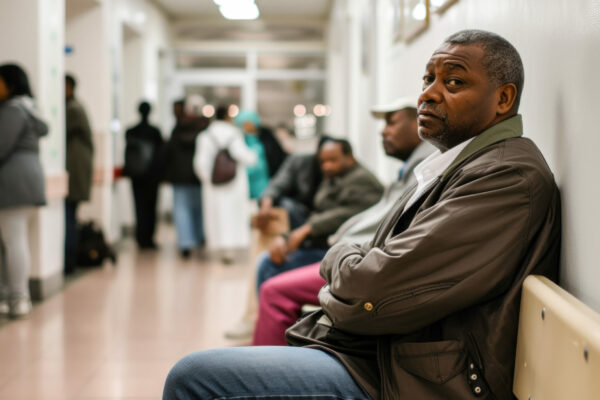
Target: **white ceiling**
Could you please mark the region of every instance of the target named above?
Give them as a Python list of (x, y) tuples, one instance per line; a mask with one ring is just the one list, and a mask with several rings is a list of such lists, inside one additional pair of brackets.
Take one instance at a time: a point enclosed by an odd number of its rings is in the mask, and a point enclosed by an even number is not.
[[(331, 0), (255, 0), (261, 16), (269, 18), (274, 17), (289, 16), (307, 18), (327, 19), (330, 10)], [(216, 16), (220, 16), (218, 9), (212, 0), (152, 0), (173, 18), (207, 17)]]
[(151, 0), (171, 18), (174, 37), (178, 39), (192, 41), (213, 40), (234, 42), (239, 41), (323, 41), (331, 6), (331, 0), (255, 0), (260, 12), (260, 16), (257, 20), (249, 21), (232, 21), (224, 19), (220, 14), (217, 7), (212, 0)]

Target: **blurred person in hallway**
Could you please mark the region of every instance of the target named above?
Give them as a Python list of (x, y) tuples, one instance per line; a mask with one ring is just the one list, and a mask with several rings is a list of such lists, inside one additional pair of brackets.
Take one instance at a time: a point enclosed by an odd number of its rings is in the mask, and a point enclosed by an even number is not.
[(77, 228), (77, 210), (80, 203), (90, 199), (93, 171), (93, 155), (94, 151), (91, 130), (86, 112), (82, 105), (75, 96), (75, 91), (77, 83), (73, 75), (67, 74), (65, 78), (66, 113), (65, 117), (66, 129), (66, 168), (68, 175), (68, 194), (65, 200), (65, 257), (64, 274), (70, 274), (76, 269), (78, 247)]
[(247, 171), (250, 188), (250, 197), (257, 200), (269, 183), (270, 178), (276, 174), (287, 155), (269, 128), (262, 126), (259, 115), (253, 111), (240, 111), (235, 118), (235, 123), (243, 132), (246, 145), (256, 153), (258, 157), (258, 161), (253, 165), (247, 167)]
[(172, 131), (171, 136), (167, 144), (165, 174), (165, 179), (173, 185), (173, 214), (177, 237), (177, 245), (182, 258), (189, 258), (193, 249), (204, 244), (205, 240), (203, 227), (202, 200), (202, 187), (200, 181), (195, 172), (193, 164), (196, 140), (199, 133), (207, 127), (209, 120), (203, 117), (189, 117), (185, 111), (185, 100), (178, 100), (173, 105), (173, 112), (176, 119), (176, 124)]
[[(209, 249), (219, 251), (223, 263), (229, 263), (233, 261), (233, 255), (232, 250), (240, 248), (248, 248), (250, 244), (250, 212), (248, 175), (245, 167), (254, 165), (258, 159), (256, 153), (246, 146), (242, 132), (232, 123), (228, 113), (228, 106), (221, 105), (217, 107), (214, 121), (196, 139), (194, 162), (194, 168), (202, 183), (203, 211), (206, 242)], [(232, 180), (223, 184), (213, 184), (211, 179), (216, 156), (220, 149), (227, 149), (232, 158), (236, 161), (236, 174)]]
[(163, 149), (164, 141), (158, 128), (150, 124), (149, 117), (151, 110), (151, 105), (145, 101), (140, 103), (138, 109), (141, 119), (138, 124), (128, 129), (125, 134), (126, 144), (124, 174), (130, 177), (132, 185), (135, 206), (136, 224), (136, 240), (140, 249), (157, 249), (154, 239), (156, 224), (156, 210), (159, 185), (164, 165)]
[(29, 275), (31, 266), (28, 227), (34, 208), (45, 204), (45, 178), (39, 156), (39, 138), (48, 134), (48, 128), (37, 111), (26, 73), (16, 64), (2, 64), (0, 68), (0, 237), (4, 251), (4, 257), (0, 257), (0, 314), (8, 314), (12, 317), (21, 317), (30, 313), (31, 307), (29, 288)]

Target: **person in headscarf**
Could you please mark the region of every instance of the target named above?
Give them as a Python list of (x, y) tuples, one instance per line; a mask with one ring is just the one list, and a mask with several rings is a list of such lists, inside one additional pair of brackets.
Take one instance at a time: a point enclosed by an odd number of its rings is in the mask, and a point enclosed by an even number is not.
[(241, 111), (235, 118), (235, 123), (243, 132), (246, 145), (258, 155), (258, 162), (252, 166), (247, 167), (248, 178), (250, 187), (250, 197), (257, 200), (268, 184), (270, 179), (277, 171), (287, 155), (269, 128), (262, 126), (259, 115), (253, 111)]

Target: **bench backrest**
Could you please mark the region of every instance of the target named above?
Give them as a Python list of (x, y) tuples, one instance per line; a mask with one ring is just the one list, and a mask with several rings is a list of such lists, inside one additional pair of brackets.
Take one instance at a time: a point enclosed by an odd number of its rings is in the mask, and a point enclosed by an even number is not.
[(528, 276), (524, 282), (522, 295), (513, 390), (518, 399), (533, 400), (600, 399), (600, 315), (564, 290), (546, 278), (538, 276)]

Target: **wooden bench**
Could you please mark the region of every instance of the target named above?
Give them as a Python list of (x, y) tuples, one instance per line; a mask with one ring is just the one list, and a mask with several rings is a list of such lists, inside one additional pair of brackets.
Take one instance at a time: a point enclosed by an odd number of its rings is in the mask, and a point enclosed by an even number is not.
[(513, 391), (518, 399), (533, 400), (566, 400), (570, 399), (585, 400), (600, 400), (600, 315), (567, 292), (546, 278), (538, 276), (528, 276), (524, 282), (522, 295), (514, 378)]

